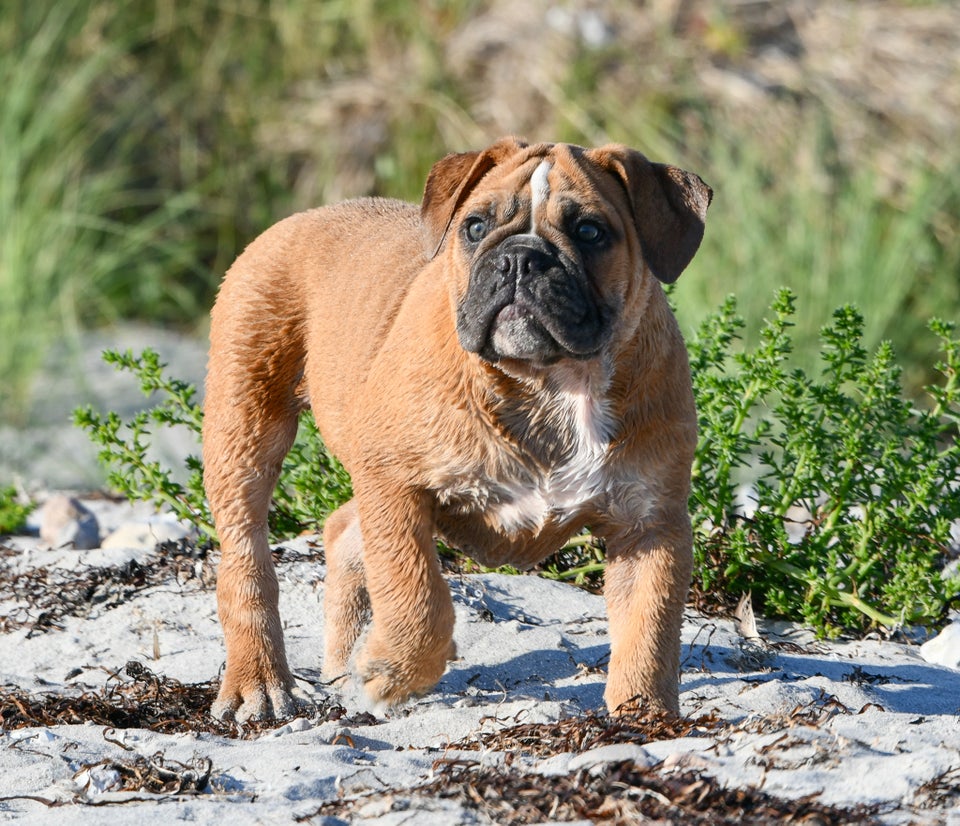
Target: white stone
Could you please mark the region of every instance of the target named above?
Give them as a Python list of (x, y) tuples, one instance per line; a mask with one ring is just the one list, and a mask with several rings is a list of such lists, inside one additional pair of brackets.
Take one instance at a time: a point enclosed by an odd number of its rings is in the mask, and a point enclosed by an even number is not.
[(570, 773), (584, 769), (589, 770), (591, 774), (600, 774), (607, 765), (625, 762), (629, 762), (640, 768), (650, 768), (660, 761), (641, 746), (628, 743), (615, 743), (598, 747), (574, 756), (567, 765)]
[(126, 522), (119, 526), (103, 540), (102, 548), (133, 548), (153, 551), (158, 544), (168, 541), (177, 541), (193, 535), (193, 529), (166, 518), (151, 519)]
[(930, 663), (943, 665), (951, 668), (960, 669), (960, 615), (955, 615), (952, 622), (941, 631), (937, 636), (920, 646), (920, 653), (924, 660)]
[(77, 499), (60, 493), (49, 498), (41, 510), (39, 531), (41, 539), (54, 548), (71, 547), (78, 550), (88, 550), (98, 547), (100, 540), (99, 524), (95, 515)]

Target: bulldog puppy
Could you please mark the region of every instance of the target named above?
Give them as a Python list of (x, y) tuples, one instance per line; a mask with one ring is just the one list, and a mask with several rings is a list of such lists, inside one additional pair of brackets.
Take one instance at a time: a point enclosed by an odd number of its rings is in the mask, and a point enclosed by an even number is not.
[(529, 144), (507, 137), (482, 151), (446, 156), (429, 173), (421, 205), (367, 198), (296, 214), (267, 230), (247, 248), (227, 273), (213, 311), (204, 428), (205, 483), (222, 549), (217, 593), (226, 646), (226, 672), (212, 713), (239, 719), (288, 716), (297, 708), (278, 609), (278, 583), (268, 546), (267, 513), (283, 459), (295, 437), (298, 413), (310, 406), (325, 442), (351, 473), (355, 497), (329, 517), (324, 532), (326, 559), (324, 671), (332, 678), (351, 670), (374, 704), (394, 705), (434, 687), (454, 653), (454, 609), (434, 548), (437, 537), (487, 566), (536, 564), (586, 525), (606, 543), (605, 589), (612, 646), (604, 701), (611, 711), (634, 699), (677, 713), (681, 618), (692, 567), (692, 538), (687, 503), (697, 421), (685, 346), (660, 284), (676, 280), (700, 245), (711, 191), (699, 177), (616, 144), (592, 150), (565, 144)]

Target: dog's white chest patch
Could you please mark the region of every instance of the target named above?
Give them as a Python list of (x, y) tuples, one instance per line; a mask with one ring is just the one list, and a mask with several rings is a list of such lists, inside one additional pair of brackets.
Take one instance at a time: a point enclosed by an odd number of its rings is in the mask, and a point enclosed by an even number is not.
[(508, 534), (523, 530), (538, 530), (552, 517), (561, 518), (594, 499), (604, 492), (606, 485), (605, 459), (613, 433), (613, 422), (605, 402), (581, 391), (560, 394), (563, 438), (567, 443), (563, 461), (546, 472), (525, 480), (515, 479), (499, 480), (501, 484), (499, 500), (490, 506), (490, 514), (501, 530)]

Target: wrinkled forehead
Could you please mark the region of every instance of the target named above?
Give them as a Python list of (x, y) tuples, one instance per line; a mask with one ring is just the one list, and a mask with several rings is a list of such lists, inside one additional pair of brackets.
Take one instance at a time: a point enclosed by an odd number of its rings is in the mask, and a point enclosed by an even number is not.
[(502, 177), (497, 188), (535, 211), (548, 204), (570, 202), (601, 210), (622, 199), (622, 189), (610, 174), (596, 165), (582, 148), (564, 144), (534, 146), (515, 159), (509, 167), (499, 170)]

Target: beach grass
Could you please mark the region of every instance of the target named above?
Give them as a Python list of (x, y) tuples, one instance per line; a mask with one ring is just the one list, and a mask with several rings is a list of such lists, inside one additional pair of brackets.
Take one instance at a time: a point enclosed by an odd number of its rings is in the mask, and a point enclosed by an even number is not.
[[(201, 333), (220, 278), (235, 256), (263, 229), (293, 211), (344, 197), (372, 194), (418, 199), (430, 164), (446, 152), (484, 144), (503, 131), (524, 131), (531, 140), (620, 141), (699, 172), (716, 190), (703, 249), (673, 293), (678, 314), (688, 334), (731, 293), (737, 294), (746, 340), (754, 342), (773, 291), (786, 285), (798, 296), (794, 354), (802, 365), (816, 364), (819, 330), (837, 305), (854, 302), (863, 312), (867, 345), (892, 338), (914, 391), (930, 378), (929, 338), (919, 333), (929, 315), (960, 318), (960, 152), (926, 153), (907, 138), (880, 130), (853, 155), (844, 140), (848, 132), (865, 127), (860, 113), (823, 105), (814, 93), (800, 103), (775, 99), (749, 116), (717, 104), (698, 83), (696, 71), (706, 48), (721, 62), (743, 59), (745, 34), (711, 5), (701, 34), (680, 36), (655, 15), (645, 52), (627, 51), (615, 35), (536, 58), (551, 61), (534, 98), (510, 98), (510, 77), (529, 83), (526, 50), (489, 40), (504, 51), (457, 64), (467, 47), (448, 48), (449, 40), (490, 26), (485, 5), (471, 0), (443, 4), (425, 0), (263, 4), (255, 2), (109, 3), (99, 0), (11, 0), (0, 23), (0, 418), (21, 421), (30, 405), (33, 379), (54, 342), (74, 339), (78, 330), (121, 320), (146, 321)], [(609, 11), (622, 22), (639, 13), (630, 4), (614, 2)], [(493, 68), (508, 80), (492, 89)]]

